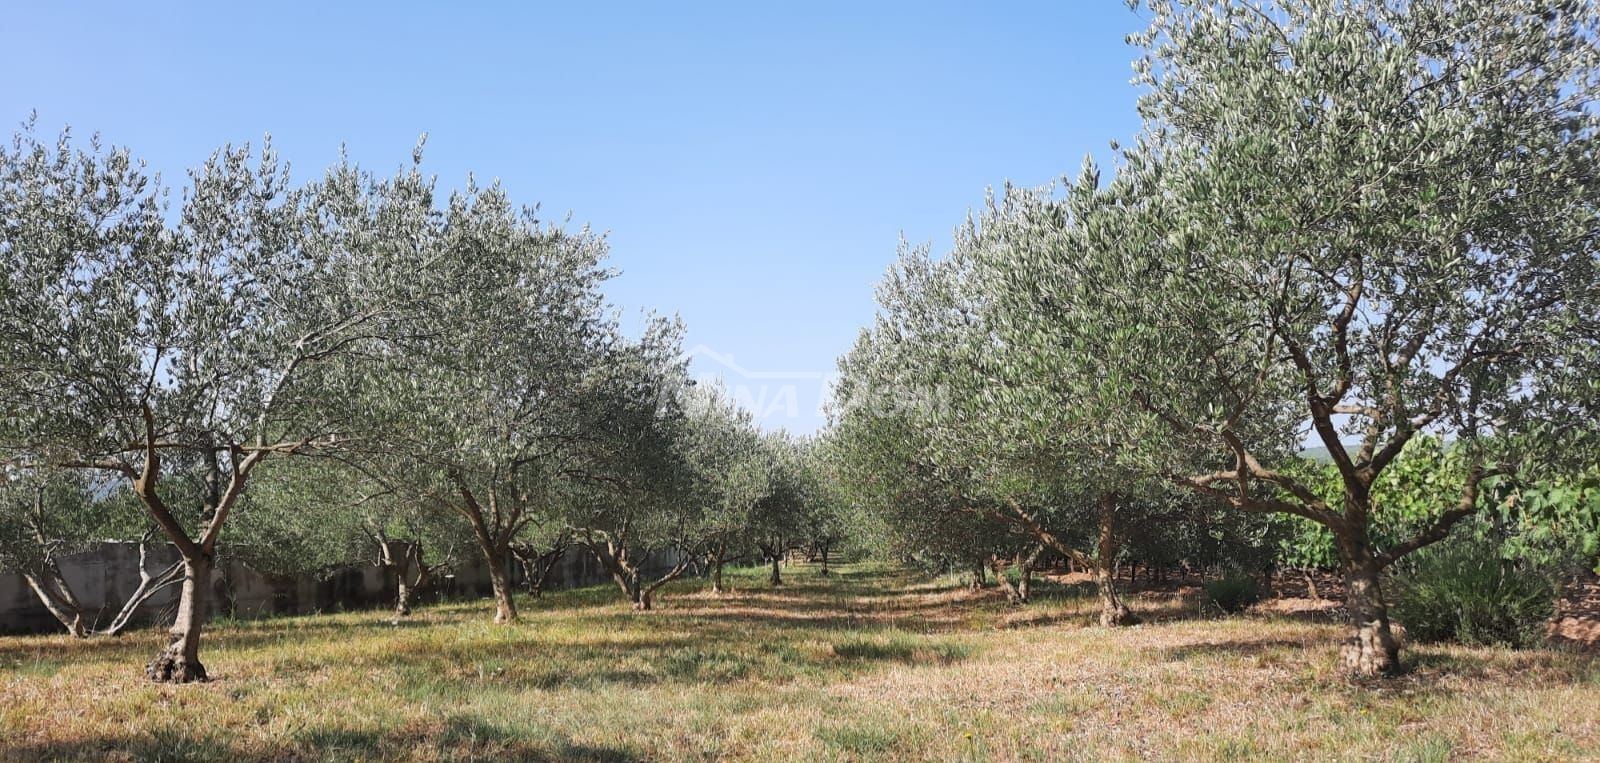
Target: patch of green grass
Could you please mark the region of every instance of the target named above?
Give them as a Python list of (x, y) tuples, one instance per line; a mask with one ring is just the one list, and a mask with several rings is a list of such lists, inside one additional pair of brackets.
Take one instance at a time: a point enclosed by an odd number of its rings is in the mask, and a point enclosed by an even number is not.
[(902, 743), (900, 732), (880, 724), (853, 724), (825, 727), (817, 730), (816, 737), (823, 742), (826, 751), (835, 755), (844, 755), (869, 760), (883, 760), (895, 754)]
[(970, 649), (964, 645), (898, 632), (890, 632), (866, 636), (856, 636), (832, 642), (833, 654), (847, 660), (871, 660), (892, 661), (910, 664), (948, 664), (964, 658), (970, 653)]
[(60, 660), (45, 658), (22, 658), (6, 663), (2, 663), (7, 673), (19, 679), (34, 678), (46, 678), (56, 675), (64, 665)]
[(720, 650), (706, 650), (698, 648), (683, 648), (664, 655), (660, 668), (665, 675), (677, 679), (717, 682), (724, 682), (740, 679), (750, 673), (752, 665), (751, 659), (731, 652)]
[(1435, 735), (1427, 735), (1421, 738), (1405, 743), (1393, 758), (1396, 763), (1446, 763), (1453, 759), (1453, 745), (1449, 739)]
[(1241, 737), (1224, 737), (1216, 740), (1214, 751), (1217, 759), (1230, 761), (1252, 759), (1258, 758), (1260, 754), (1254, 739), (1248, 736)]
[(303, 676), (317, 671), (323, 667), (322, 662), (302, 657), (289, 656), (273, 660), (272, 665), (273, 676), (284, 678)]
[(1185, 689), (1170, 690), (1166, 689), (1157, 689), (1154, 693), (1154, 702), (1162, 711), (1174, 716), (1182, 716), (1195, 714), (1202, 711), (1211, 704), (1212, 699), (1208, 692)]

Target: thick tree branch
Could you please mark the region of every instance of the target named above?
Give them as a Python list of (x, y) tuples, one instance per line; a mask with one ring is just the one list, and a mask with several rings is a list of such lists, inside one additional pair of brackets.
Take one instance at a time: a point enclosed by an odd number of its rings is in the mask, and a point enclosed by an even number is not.
[(1385, 567), (1412, 552), (1446, 538), (1455, 524), (1477, 512), (1481, 484), (1484, 479), (1509, 473), (1509, 468), (1487, 468), (1480, 464), (1470, 470), (1456, 505), (1439, 516), (1426, 528), (1410, 538), (1375, 556), (1380, 567)]

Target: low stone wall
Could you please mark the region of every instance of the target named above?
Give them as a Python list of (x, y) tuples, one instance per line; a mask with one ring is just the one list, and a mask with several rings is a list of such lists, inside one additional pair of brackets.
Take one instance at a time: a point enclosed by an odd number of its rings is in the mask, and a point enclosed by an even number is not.
[[(378, 566), (355, 566), (321, 578), (285, 578), (264, 575), (236, 561), (214, 570), (209, 608), (212, 616), (228, 613), (243, 618), (392, 606), (397, 589), (393, 575)], [(62, 574), (88, 613), (101, 627), (111, 621), (139, 584), (139, 545), (132, 543), (102, 543), (87, 551), (60, 559)], [(51, 633), (63, 630), (20, 575), (0, 573), (0, 633)], [(474, 557), (452, 568), (450, 575), (437, 577), (419, 597), (419, 601), (482, 596), (492, 592), (486, 561)], [(549, 590), (607, 582), (609, 578), (592, 555), (575, 546), (551, 572), (545, 588)], [(176, 584), (148, 600), (134, 620), (135, 624), (170, 621), (180, 593)], [(156, 573), (177, 560), (176, 550), (169, 545), (149, 545), (147, 568)], [(667, 567), (676, 560), (669, 555), (655, 555), (649, 567)], [(520, 569), (511, 564), (511, 579), (520, 585)]]

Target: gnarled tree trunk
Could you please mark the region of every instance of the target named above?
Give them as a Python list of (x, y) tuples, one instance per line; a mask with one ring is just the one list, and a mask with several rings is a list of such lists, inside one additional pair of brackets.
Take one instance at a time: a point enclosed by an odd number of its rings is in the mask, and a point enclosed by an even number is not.
[(726, 555), (726, 543), (717, 543), (708, 555), (712, 584), (711, 592), (715, 594), (725, 593), (723, 582), (723, 568)]
[(139, 544), (139, 571), (141, 582), (109, 625), (96, 633), (108, 636), (118, 636), (127, 626), (140, 606), (159, 592), (182, 581), (184, 574), (184, 565), (181, 559), (157, 574), (152, 575), (148, 568), (148, 537)]
[(511, 551), (521, 565), (526, 581), (528, 593), (531, 597), (540, 598), (552, 572), (563, 559), (571, 545), (570, 539), (564, 535), (556, 540), (551, 548), (542, 553), (537, 552), (536, 548), (530, 545), (512, 545)]
[(58, 564), (52, 559), (47, 561), (40, 572), (22, 572), (24, 579), (47, 610), (75, 637), (86, 638), (90, 633), (84, 621), (84, 613), (81, 605), (61, 575)]
[[(208, 673), (198, 657), (201, 630), (208, 615), (207, 601), (211, 593), (211, 576), (218, 537), (252, 470), (272, 450), (260, 449), (247, 453), (239, 446), (230, 446), (229, 475), (225, 482), (216, 449), (207, 451), (208, 469), (205, 479), (206, 494), (202, 516), (204, 530), (197, 540), (192, 538), (162, 499), (158, 485), (161, 469), (160, 453), (155, 447), (154, 416), (147, 406), (144, 411), (147, 448), (143, 469), (133, 476), (133, 490), (158, 524), (177, 548), (184, 564), (179, 606), (168, 644), (146, 667), (146, 675), (154, 681), (186, 683), (209, 680)], [(286, 446), (291, 453), (295, 446)]]
[(124, 630), (140, 606), (159, 592), (181, 580), (182, 562), (175, 563), (158, 574), (151, 574), (148, 568), (147, 545), (142, 541), (139, 546), (140, 559), (139, 570), (141, 582), (105, 629), (91, 628), (81, 604), (61, 573), (57, 562), (53, 559), (48, 560), (40, 572), (23, 572), (22, 576), (46, 608), (76, 637), (86, 638), (92, 635), (105, 636), (118, 636)]
[(458, 470), (450, 474), (460, 500), (451, 502), (451, 507), (467, 521), (487, 565), (496, 606), (494, 622), (501, 625), (516, 622), (519, 618), (515, 603), (508, 565), (511, 559), (510, 547), (517, 533), (523, 527), (522, 520), (527, 504), (523, 499), (506, 500), (491, 486), (480, 493), (470, 485), (464, 473)]
[(182, 588), (176, 618), (169, 632), (169, 644), (146, 667), (146, 674), (152, 680), (160, 682), (202, 682), (209, 679), (206, 669), (198, 657), (201, 629), (206, 616), (207, 600), (210, 590), (212, 560), (208, 555), (184, 559)]
[[(417, 592), (431, 580), (433, 569), (424, 562), (421, 541), (395, 541), (379, 536), (377, 540), (383, 565), (394, 572), (396, 583), (396, 598), (393, 623), (398, 624), (401, 619), (412, 614), (412, 603)], [(411, 574), (414, 566), (416, 572), (415, 577)]]
[(1354, 632), (1341, 649), (1341, 660), (1344, 668), (1351, 673), (1365, 677), (1390, 676), (1400, 671), (1399, 645), (1391, 630), (1386, 604), (1380, 586), (1380, 575), (1375, 563), (1363, 564), (1352, 564), (1346, 570), (1346, 606)]
[(690, 553), (684, 553), (677, 564), (662, 576), (646, 585), (640, 586), (640, 591), (636, 609), (647, 610), (652, 609), (654, 593), (660, 588), (682, 576), (689, 567), (695, 556)]
[(1071, 546), (1044, 526), (1029, 512), (1016, 503), (1010, 504), (1011, 514), (1009, 519), (1017, 522), (1037, 539), (1040, 545), (1033, 554), (1041, 553), (1043, 547), (1053, 548), (1068, 560), (1069, 565), (1075, 563), (1095, 572), (1097, 586), (1102, 604), (1101, 623), (1106, 626), (1135, 625), (1139, 620), (1122, 602), (1115, 589), (1114, 564), (1117, 551), (1116, 528), (1116, 495), (1104, 494), (1097, 498), (1099, 517), (1099, 531), (1095, 559)]
[(1140, 620), (1121, 600), (1115, 588), (1115, 572), (1114, 567), (1118, 549), (1116, 533), (1116, 495), (1102, 494), (1097, 501), (1099, 523), (1094, 569), (1101, 606), (1100, 622), (1102, 626), (1111, 627), (1137, 624)]
[(1341, 648), (1341, 662), (1346, 671), (1361, 677), (1391, 676), (1400, 672), (1399, 645), (1392, 632), (1380, 581), (1382, 566), (1373, 556), (1367, 542), (1365, 527), (1351, 525), (1336, 529), (1335, 538), (1344, 560), (1346, 609), (1353, 632)]
[(769, 584), (775, 588), (783, 585), (780, 567), (784, 551), (782, 543), (772, 545), (762, 545), (761, 550), (768, 560), (770, 564)]
[(401, 618), (407, 617), (412, 614), (412, 602), (414, 595), (414, 588), (408, 583), (409, 572), (407, 564), (402, 563), (396, 567), (397, 578), (397, 589), (396, 604), (394, 614), (395, 622), (398, 623)]
[(51, 542), (44, 529), (46, 512), (44, 505), (45, 487), (39, 486), (34, 492), (30, 521), (34, 542), (42, 554), (42, 562), (37, 569), (22, 572), (23, 577), (43, 605), (74, 637), (85, 638), (88, 634), (83, 609), (61, 572), (53, 551)]
[(1017, 600), (1019, 604), (1026, 604), (1030, 602), (1031, 598), (1031, 580), (1033, 569), (1033, 563), (1031, 560), (1023, 564), (1019, 565), (1019, 578), (1016, 586), (1017, 594)]
[(583, 543), (601, 565), (611, 576), (634, 610), (649, 609), (650, 603), (641, 585), (639, 570), (632, 561), (626, 547), (608, 538), (602, 543), (591, 539)]
[(992, 555), (990, 564), (995, 578), (1005, 589), (1008, 601), (1013, 604), (1020, 605), (1029, 603), (1031, 584), (1031, 576), (1038, 559), (1044, 548), (1044, 544), (1037, 544), (1029, 551), (1018, 551), (1013, 558), (1013, 566), (1017, 572), (1017, 579), (1014, 584), (1005, 573), (999, 555)]
[(489, 566), (490, 579), (496, 606), (494, 622), (498, 624), (512, 623), (519, 619), (513, 596), (512, 586), (507, 571), (507, 551), (503, 548), (486, 549), (486, 555)]
[(1037, 544), (1026, 554), (1019, 552), (1016, 559), (1018, 574), (1017, 590), (1020, 603), (1029, 603), (1031, 594), (1031, 581), (1032, 575), (1038, 563), (1039, 558), (1044, 551), (1045, 544)]
[(602, 565), (605, 566), (620, 590), (635, 609), (641, 609), (641, 594), (637, 571), (623, 559), (601, 557)]
[(1008, 603), (1019, 604), (1024, 603), (1017, 585), (1012, 582), (1005, 572), (1001, 558), (998, 554), (991, 554), (989, 564), (991, 570), (996, 580), (1005, 591)]

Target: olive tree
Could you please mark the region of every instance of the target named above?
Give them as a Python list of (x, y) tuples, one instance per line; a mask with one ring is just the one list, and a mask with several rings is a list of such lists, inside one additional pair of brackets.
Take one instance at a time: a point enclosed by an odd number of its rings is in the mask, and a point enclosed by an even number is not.
[(228, 538), (219, 548), (221, 554), (269, 576), (320, 578), (365, 560), (368, 541), (357, 505), (360, 499), (350, 488), (352, 483), (330, 461), (303, 458), (271, 460), (256, 469), (251, 488), (236, 504)]
[(575, 546), (573, 535), (570, 528), (557, 521), (547, 521), (529, 526), (512, 545), (510, 550), (522, 570), (524, 584), (529, 595), (535, 598), (542, 596), (553, 572)]
[(769, 582), (772, 586), (782, 585), (781, 565), (790, 550), (801, 544), (811, 527), (811, 519), (820, 508), (822, 497), (821, 475), (815, 469), (811, 454), (814, 448), (814, 441), (792, 435), (786, 431), (778, 430), (761, 433), (761, 446), (770, 464), (766, 489), (755, 503), (748, 522), (747, 537), (770, 567)]
[[(1022, 247), (1023, 292), (1057, 329), (1049, 339), (1098, 360), (1093, 373), (1110, 395), (1167, 424), (1174, 436), (1212, 449), (1215, 466), (1172, 475), (1181, 484), (1242, 511), (1290, 513), (1327, 527), (1338, 550), (1354, 632), (1344, 651), (1343, 666), (1361, 675), (1393, 674), (1400, 665), (1379, 573), (1406, 554), (1449, 537), (1452, 526), (1483, 508), (1489, 479), (1532, 467), (1575, 434), (1591, 431), (1597, 306), (1596, 214), (1595, 9), (1586, 3), (1413, 0), (1194, 3), (1154, 0), (1150, 29), (1133, 39), (1148, 51), (1138, 65), (1146, 132), (1121, 155), (1116, 178), (1102, 190), (1092, 170), (1070, 189), (1061, 216), (1074, 233), (1071, 246)], [(1379, 478), (1423, 432), (1450, 439), (1461, 458), (1458, 489), (1408, 535), (1379, 542), (1373, 518), (1386, 509)], [(1324, 491), (1275, 464), (1307, 431), (1327, 448), (1340, 479)]]
[[(266, 458), (334, 444), (344, 426), (320, 404), (335, 389), (319, 383), (325, 362), (352, 355), (371, 344), (389, 314), (411, 293), (405, 256), (411, 249), (406, 223), (426, 206), (421, 178), (403, 174), (381, 189), (326, 182), (295, 189), (270, 149), (224, 148), (194, 171), (168, 226), (164, 191), (125, 149), (74, 148), (65, 132), (55, 144), (38, 140), (30, 124), (0, 156), (0, 240), (8, 303), (0, 316), (7, 349), (0, 374), (0, 401), (17, 421), (2, 430), (19, 440), (2, 446), (34, 463), (101, 471), (124, 481), (184, 560), (182, 593), (170, 643), (146, 668), (154, 681), (196, 681), (208, 677), (198, 651), (217, 543), (254, 470)], [(170, 467), (198, 470), (203, 486), (195, 500), (179, 503), (165, 483)]]
[(860, 539), (853, 537), (852, 531), (856, 518), (853, 508), (839, 482), (838, 463), (831, 441), (821, 436), (807, 439), (803, 457), (803, 464), (814, 485), (808, 507), (802, 518), (800, 533), (805, 542), (808, 561), (820, 562), (819, 575), (830, 575), (830, 556), (841, 543)]
[(397, 494), (336, 459), (297, 458), (269, 462), (258, 469), (252, 488), (235, 509), (234, 524), (221, 552), (261, 573), (280, 577), (321, 578), (367, 563), (379, 566), (395, 580), (395, 620), (410, 615), (415, 595), (461, 559), (461, 551), (473, 548), (465, 523), (450, 513), (433, 510), (421, 496)]
[(772, 492), (776, 464), (750, 413), (735, 403), (721, 384), (693, 386), (686, 396), (683, 431), (677, 442), (684, 451), (692, 482), (689, 499), (703, 506), (701, 530), (705, 558), (714, 593), (723, 593), (723, 565), (740, 555), (753, 542), (750, 533), (761, 501)]
[[(900, 259), (878, 286), (879, 312), (872, 326), (862, 331), (851, 351), (841, 358), (827, 442), (843, 492), (884, 528), (893, 553), (932, 569), (956, 567), (971, 571), (976, 582), (982, 579), (997, 527), (975, 497), (980, 490), (965, 455), (954, 463), (946, 456), (958, 449), (943, 447), (959, 436), (947, 417), (951, 391), (944, 376), (954, 365), (951, 361), (974, 337), (966, 318), (972, 311), (954, 294), (962, 285), (951, 263), (935, 263), (925, 250), (902, 247)], [(965, 354), (957, 361), (969, 365)]]
[(681, 343), (682, 327), (676, 321), (655, 320), (639, 341), (619, 343), (592, 381), (595, 394), (587, 426), (587, 449), (567, 467), (573, 486), (563, 504), (563, 514), (576, 539), (595, 557), (637, 611), (653, 609), (655, 591), (684, 575), (701, 555), (711, 535), (707, 530), (707, 513), (716, 507), (696, 491), (705, 485), (704, 463), (699, 464), (692, 420), (685, 416), (686, 390), (691, 387)]
[(431, 311), (409, 313), (396, 345), (401, 351), (366, 366), (354, 377), (351, 416), (367, 422), (363, 441), (350, 448), (346, 460), (394, 497), (457, 516), (468, 525), (488, 569), (496, 603), (495, 623), (517, 620), (511, 580), (512, 548), (526, 529), (553, 516), (572, 479), (589, 474), (603, 447), (602, 412), (612, 390), (607, 364), (627, 352), (599, 289), (611, 273), (601, 265), (605, 239), (586, 230), (571, 231), (539, 221), (536, 209), (517, 206), (498, 185), (485, 188), (470, 185), (429, 216), (417, 235), (433, 255), (411, 277), (440, 291)]
[[(901, 561), (936, 557), (935, 566), (944, 566), (947, 560), (961, 558), (968, 527), (959, 521), (967, 519), (942, 499), (947, 493), (916, 457), (916, 433), (902, 417), (867, 416), (855, 411), (835, 414), (826, 436), (836, 467), (838, 489), (862, 510), (859, 523), (870, 527), (858, 527), (857, 532), (874, 537), (873, 551)], [(840, 390), (847, 391), (854, 378), (842, 375)], [(958, 524), (953, 529), (940, 526), (946, 519)], [(951, 549), (944, 545), (953, 540)]]
[(945, 543), (957, 538), (978, 580), (997, 554), (1017, 561), (1026, 570), (1041, 544), (1096, 571), (1105, 626), (1138, 622), (1115, 590), (1113, 571), (1128, 514), (1138, 511), (1150, 480), (1145, 462), (1126, 459), (1112, 421), (1122, 416), (1091, 379), (1081, 376), (1081, 357), (1073, 351), (1053, 352), (1041, 340), (1052, 327), (1038, 323), (1031, 308), (1004, 295), (1017, 290), (1016, 252), (1056, 233), (1054, 214), (1036, 215), (1044, 206), (1015, 204), (1014, 199), (1038, 201), (1043, 197), (1008, 195), (958, 231), (954, 251), (937, 261), (925, 249), (906, 248), (879, 288), (879, 318), (841, 363), (840, 399), (844, 401), (836, 433), (868, 468), (864, 483), (908, 487), (926, 493), (921, 501), (908, 502), (903, 496), (877, 502), (891, 512), (907, 513)]

